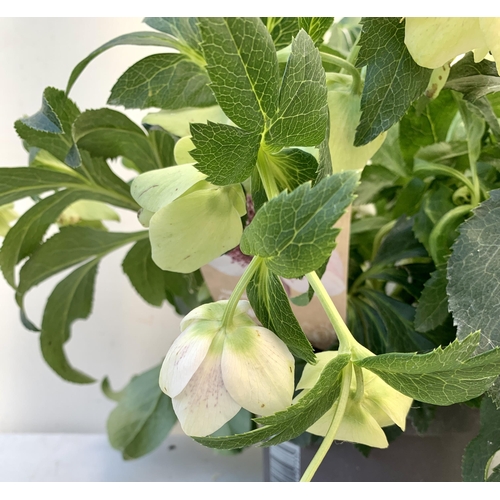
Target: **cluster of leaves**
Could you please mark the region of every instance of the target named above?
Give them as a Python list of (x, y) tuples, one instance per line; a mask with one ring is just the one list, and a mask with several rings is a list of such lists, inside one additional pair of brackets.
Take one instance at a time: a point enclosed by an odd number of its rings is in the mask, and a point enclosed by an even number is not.
[[(356, 338), (378, 356), (352, 362), (375, 373), (393, 387), (422, 403), (425, 412), (413, 412), (415, 425), (422, 431), (429, 423), (433, 405), (449, 405), (479, 397), (487, 390), (499, 404), (500, 336), (495, 290), (500, 277), (495, 248), (499, 238), (500, 174), (498, 76), (494, 63), (475, 63), (469, 54), (452, 68), (445, 89), (432, 101), (423, 95), (432, 72), (415, 64), (404, 44), (405, 23), (398, 18), (364, 18), (360, 26), (348, 19), (332, 25), (333, 18), (146, 18), (145, 23), (155, 30), (126, 34), (103, 45), (78, 64), (70, 76), (66, 92), (50, 88), (44, 91), (41, 110), (14, 125), (30, 153), (30, 167), (0, 168), (0, 206), (31, 196), (35, 203), (8, 232), (0, 253), (0, 265), (6, 281), (14, 288), (25, 326), (38, 331), (45, 361), (64, 379), (80, 384), (95, 381), (70, 365), (63, 351), (73, 322), (90, 315), (97, 268), (103, 256), (133, 242), (122, 268), (141, 297), (155, 307), (169, 301), (181, 315), (208, 299), (200, 271), (186, 275), (161, 271), (152, 260), (148, 233), (109, 233), (103, 225), (79, 221), (44, 241), (45, 233), (67, 207), (79, 200), (95, 201), (134, 211), (138, 210), (128, 185), (113, 172), (107, 161), (118, 157), (138, 173), (175, 165), (174, 148), (179, 136), (157, 125), (142, 128), (117, 111), (106, 108), (81, 112), (67, 95), (86, 66), (101, 53), (118, 45), (151, 45), (174, 50), (143, 58), (126, 71), (113, 87), (107, 104), (142, 109), (156, 106), (170, 114), (196, 107), (195, 119), (218, 106), (226, 121), (191, 124), (192, 157), (210, 182), (218, 186), (245, 183), (257, 213), (242, 235), (241, 252), (260, 258), (260, 264), (246, 291), (260, 323), (274, 331), (298, 358), (314, 364), (314, 351), (294, 316), (280, 278), (297, 278), (316, 270), (320, 275), (333, 249), (338, 231), (331, 228), (356, 196), (353, 212), (349, 274), (349, 327)], [(322, 62), (321, 52), (352, 61), (366, 72), (355, 145), (365, 145), (387, 130), (387, 140), (360, 177), (353, 172), (330, 175), (326, 71), (339, 73), (341, 67)], [(247, 412), (239, 415), (215, 436), (197, 439), (203, 444), (222, 449), (236, 449), (260, 442), (271, 445), (299, 436), (334, 404), (350, 357), (339, 355), (326, 367), (314, 389), (287, 410), (252, 422)], [(143, 455), (161, 443), (176, 420), (168, 397), (160, 392), (157, 382), (159, 366), (135, 378), (118, 394), (104, 381), (103, 391), (118, 403), (107, 423), (111, 442), (127, 459)], [(482, 402), (482, 431), (469, 447), (464, 464), (465, 478), (487, 478), (485, 470), (498, 445), (495, 408), (486, 396)], [(43, 280), (76, 266), (54, 289), (47, 302), (40, 330), (29, 320), (23, 306), (25, 294)], [(311, 299), (311, 291), (297, 301), (304, 305)], [(468, 466), (477, 454), (482, 461)]]

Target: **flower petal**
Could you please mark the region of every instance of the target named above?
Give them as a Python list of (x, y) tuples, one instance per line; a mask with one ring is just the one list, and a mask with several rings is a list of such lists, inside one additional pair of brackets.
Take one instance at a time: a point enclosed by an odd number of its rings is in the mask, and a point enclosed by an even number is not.
[(150, 220), (150, 238), (152, 246), (152, 259), (162, 270), (185, 273), (193, 272), (239, 244), (243, 230), (240, 217), (229, 198), (223, 189), (203, 189), (189, 194), (177, 199), (160, 209)]
[(491, 52), (496, 62), (497, 66), (497, 71), (500, 71), (500, 39), (499, 35), (500, 27), (500, 18), (480, 18), (479, 21), (480, 27), (484, 38), (485, 44)]
[(199, 171), (191, 164), (184, 164), (151, 171), (141, 174), (132, 182), (131, 193), (133, 197), (141, 207), (156, 213), (159, 209), (177, 199), (196, 184), (204, 180), (207, 176)]
[(196, 163), (190, 154), (195, 148), (195, 147), (192, 141), (191, 136), (185, 136), (178, 140), (174, 148), (174, 156), (175, 160), (178, 165), (187, 164), (191, 164)]
[(405, 43), (412, 57), (418, 65), (433, 69), (443, 65), (459, 55), (484, 45), (478, 18), (406, 18), (405, 33)]
[(269, 415), (277, 411), (282, 410), (291, 404), (294, 388), (294, 359), (285, 344), (272, 332), (263, 327), (247, 326), (235, 329), (232, 333), (226, 335), (222, 356), (222, 371), (225, 385), (234, 400), (244, 408), (254, 413), (262, 415)]
[(205, 436), (213, 433), (239, 412), (241, 406), (233, 400), (224, 385), (221, 369), (221, 361), (220, 354), (209, 352), (198, 369), (182, 392), (172, 400), (174, 410), (185, 433), (191, 436)]
[(322, 372), (325, 367), (331, 360), (337, 356), (338, 352), (336, 351), (326, 351), (315, 354), (318, 361), (315, 365), (306, 364), (303, 370), (301, 378), (297, 385), (297, 389), (312, 389), (317, 382)]
[(167, 354), (161, 368), (159, 379), (160, 388), (169, 396), (173, 398), (177, 396), (186, 386), (200, 366), (205, 358), (213, 341), (216, 334), (218, 333), (217, 324), (211, 328), (205, 324), (195, 323), (183, 331), (179, 337), (174, 341)]

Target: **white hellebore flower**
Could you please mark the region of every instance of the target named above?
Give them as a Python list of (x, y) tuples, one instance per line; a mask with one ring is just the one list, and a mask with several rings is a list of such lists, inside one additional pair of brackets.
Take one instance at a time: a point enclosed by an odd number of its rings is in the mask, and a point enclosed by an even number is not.
[(192, 272), (235, 247), (239, 244), (243, 230), (241, 218), (246, 212), (246, 201), (244, 193), (240, 185), (216, 186), (205, 180), (207, 176), (199, 171), (191, 164), (184, 164), (147, 172), (138, 176), (132, 183), (131, 194), (143, 209), (138, 218), (142, 224), (149, 227), (153, 261), (163, 270), (184, 273)]
[[(335, 439), (363, 444), (378, 448), (388, 448), (388, 442), (382, 427), (390, 426), (396, 424), (404, 431), (408, 412), (413, 400), (394, 389), (386, 383), (378, 376), (368, 370), (362, 368), (364, 387), (364, 394), (358, 401), (355, 397), (356, 393), (356, 378), (353, 373), (347, 406)], [(304, 389), (297, 398), (303, 397), (316, 383), (324, 367), (337, 355), (337, 351), (326, 351), (316, 355), (318, 360), (316, 365), (306, 365), (296, 389)], [(316, 435), (325, 436), (332, 422), (336, 408), (336, 403), (335, 405), (307, 430), (311, 433)], [(362, 348), (369, 355), (373, 355), (371, 352)]]
[(459, 55), (473, 50), (475, 62), (479, 62), (491, 51), (492, 56), (497, 62), (497, 69), (500, 62), (500, 18), (443, 18), (430, 17), (424, 18), (411, 18), (406, 18), (405, 31), (405, 43), (412, 57), (418, 65), (428, 68), (434, 69), (444, 65)]
[(285, 344), (271, 331), (254, 323), (247, 313), (250, 308), (248, 301), (239, 301), (231, 325), (223, 328), (221, 320), (228, 301), (220, 301), (203, 305), (190, 312), (181, 322), (181, 335), (175, 340), (167, 354), (162, 366), (159, 379), (160, 387), (172, 400), (174, 410), (185, 433), (192, 436), (204, 436), (212, 434), (238, 413), (241, 407), (260, 415), (269, 415), (291, 405), (294, 388), (294, 359)]

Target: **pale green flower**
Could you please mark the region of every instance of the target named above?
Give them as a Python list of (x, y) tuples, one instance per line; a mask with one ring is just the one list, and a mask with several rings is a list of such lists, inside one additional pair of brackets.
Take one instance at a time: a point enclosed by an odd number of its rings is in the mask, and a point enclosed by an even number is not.
[(434, 69), (444, 65), (456, 57), (469, 51), (474, 51), (475, 62), (481, 61), (490, 51), (495, 61), (500, 61), (500, 18), (448, 18), (428, 17), (426, 18), (406, 18), (405, 31), (405, 43), (415, 62), (421, 66)]
[(162, 391), (172, 398), (173, 407), (185, 433), (192, 436), (207, 436), (220, 428), (243, 408), (260, 415), (270, 415), (291, 405), (294, 388), (294, 358), (284, 343), (271, 331), (254, 323), (247, 313), (250, 308), (248, 301), (240, 301), (230, 326), (222, 327), (221, 319), (228, 301), (221, 301), (200, 306), (190, 312), (181, 323), (181, 335), (175, 340), (167, 354), (160, 372), (159, 382)]
[(10, 222), (16, 220), (19, 216), (14, 209), (14, 205), (12, 203), (6, 205), (0, 206), (0, 237), (4, 237), (10, 229)]
[(108, 220), (119, 221), (120, 219), (119, 215), (110, 207), (104, 203), (91, 200), (80, 200), (68, 206), (60, 215), (57, 222), (61, 226), (71, 225), (79, 223), (83, 221), (99, 221)]
[(235, 247), (239, 244), (243, 230), (241, 218), (246, 212), (246, 200), (241, 185), (217, 186), (205, 181), (206, 175), (200, 172), (190, 163), (147, 172), (137, 177), (132, 183), (131, 194), (143, 209), (139, 216), (140, 222), (149, 227), (153, 261), (163, 270), (186, 273), (192, 272)]
[[(378, 448), (387, 448), (388, 442), (382, 428), (396, 424), (404, 431), (408, 412), (413, 400), (392, 388), (379, 377), (368, 370), (362, 369), (364, 384), (364, 395), (357, 401), (355, 397), (356, 391), (356, 378), (353, 374), (350, 393), (345, 413), (335, 439), (363, 444)], [(303, 397), (314, 386), (327, 363), (337, 355), (337, 351), (328, 351), (317, 354), (318, 363), (314, 365), (306, 365), (297, 389), (303, 389), (298, 398)], [(336, 403), (334, 406), (309, 428), (308, 432), (321, 436), (325, 436), (332, 422), (336, 408)], [(367, 349), (362, 356), (373, 355)]]

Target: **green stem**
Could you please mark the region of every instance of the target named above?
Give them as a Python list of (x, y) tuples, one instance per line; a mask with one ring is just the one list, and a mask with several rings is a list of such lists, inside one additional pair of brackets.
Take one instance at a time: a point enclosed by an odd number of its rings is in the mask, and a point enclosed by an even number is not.
[(398, 220), (393, 220), (382, 226), (376, 234), (374, 239), (372, 253), (372, 263), (375, 259), (375, 257), (380, 247), (382, 240), (386, 234), (390, 232), (395, 225)]
[(255, 256), (246, 269), (232, 292), (222, 317), (222, 326), (226, 327), (230, 324), (239, 301), (252, 277), (260, 266), (262, 259), (259, 257)]
[(323, 52), (320, 52), (321, 56), (323, 62), (332, 64), (340, 67), (353, 77), (351, 89), (351, 92), (355, 94), (361, 94), (362, 90), (362, 82), (361, 78), (360, 73), (356, 67), (348, 61), (344, 59), (334, 55)]
[(477, 170), (477, 164), (473, 157), (471, 153), (469, 153), (469, 160), (470, 168), (472, 176), (472, 181), (473, 187), (471, 204), (475, 207), (480, 203), (481, 197), (481, 189), (478, 175)]
[(335, 330), (339, 341), (339, 353), (350, 353), (350, 347), (357, 343), (341, 316), (332, 300), (316, 272), (311, 272), (306, 275), (308, 281), (315, 292), (320, 302)]
[(258, 154), (257, 165), (258, 172), (268, 199), (269, 200), (279, 195), (279, 190), (274, 176), (272, 172), (272, 167), (269, 163), (268, 157), (266, 153), (261, 146)]
[(335, 414), (331, 424), (319, 448), (303, 475), (300, 482), (310, 482), (326, 455), (333, 443), (343, 418), (346, 408), (349, 396), (352, 374), (352, 367), (350, 362), (343, 370), (342, 384)]

